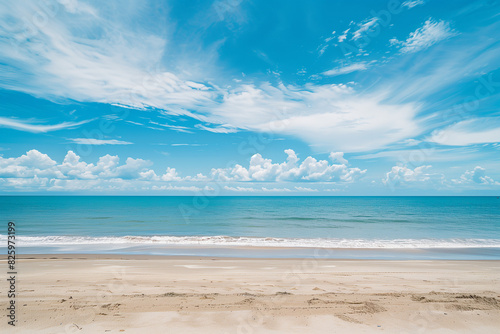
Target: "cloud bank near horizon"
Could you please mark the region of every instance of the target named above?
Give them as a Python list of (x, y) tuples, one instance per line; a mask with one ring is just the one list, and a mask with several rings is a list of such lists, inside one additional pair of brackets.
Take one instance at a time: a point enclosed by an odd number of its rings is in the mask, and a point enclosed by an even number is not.
[[(339, 185), (343, 187), (361, 181), (368, 171), (355, 167), (350, 167), (342, 152), (332, 152), (329, 157), (331, 162), (324, 160), (318, 160), (310, 156), (301, 161), (292, 149), (285, 150), (286, 161), (274, 164), (271, 159), (264, 158), (259, 154), (254, 154), (250, 159), (248, 167), (237, 165), (227, 168), (212, 168), (208, 174), (199, 173), (193, 176), (182, 176), (175, 168), (167, 167), (164, 173), (157, 174), (151, 167), (153, 163), (147, 160), (128, 157), (124, 163), (120, 163), (120, 157), (108, 155), (100, 157), (96, 163), (87, 163), (72, 151), (68, 151), (62, 162), (58, 163), (47, 155), (34, 149), (18, 157), (5, 158), (0, 156), (0, 188), (8, 192), (25, 191), (73, 192), (85, 190), (96, 192), (118, 192), (126, 190), (175, 190), (191, 192), (210, 191), (216, 187), (232, 192), (254, 192), (258, 191), (279, 193), (288, 192), (304, 192), (335, 191)], [(388, 187), (403, 187), (413, 184), (425, 185), (430, 182), (438, 184), (444, 188), (454, 185), (477, 185), (500, 186), (499, 182), (487, 175), (485, 169), (479, 166), (470, 171), (466, 171), (460, 178), (447, 181), (444, 175), (437, 173), (430, 173), (431, 166), (424, 165), (413, 169), (403, 166), (394, 166), (381, 182)], [(292, 187), (267, 187), (273, 184), (288, 184)], [(313, 184), (328, 185), (327, 188), (315, 188)], [(252, 186), (241, 186), (246, 183)]]

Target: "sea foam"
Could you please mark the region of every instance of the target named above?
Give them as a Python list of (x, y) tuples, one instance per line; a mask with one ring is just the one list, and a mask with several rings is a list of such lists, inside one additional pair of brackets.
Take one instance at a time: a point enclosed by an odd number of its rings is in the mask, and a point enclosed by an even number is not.
[[(359, 248), (363, 249), (376, 248), (398, 249), (439, 248), (493, 248), (500, 247), (500, 239), (330, 239), (325, 239), (257, 237), (207, 236), (130, 236), (96, 237), (74, 236), (18, 236), (17, 241), (19, 247), (61, 246), (72, 245), (94, 245), (137, 246), (141, 245), (174, 246), (224, 246), (247, 247), (270, 247), (293, 248), (305, 247), (312, 248)], [(6, 235), (0, 235), (0, 242), (6, 242)]]

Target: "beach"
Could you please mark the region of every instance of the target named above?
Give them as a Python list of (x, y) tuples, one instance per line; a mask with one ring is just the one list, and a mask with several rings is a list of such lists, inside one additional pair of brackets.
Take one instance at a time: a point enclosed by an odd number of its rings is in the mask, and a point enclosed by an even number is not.
[[(19, 333), (37, 332), (42, 333), (326, 333), (497, 333), (500, 328), (500, 261), (400, 261), (372, 260), (235, 258), (134, 255), (105, 255), (52, 254), (48, 255), (24, 255), (17, 260), (16, 328), (10, 327), (5, 319), (0, 324), (0, 330)], [(6, 310), (7, 300), (3, 293), (1, 305)]]
[(357, 1), (265, 1), (222, 0), (178, 1), (0, 0), (0, 255), (0, 333), (270, 334), (361, 333), (428, 334), (500, 334), (500, 5), (500, 1), (361, 0)]
[[(242, 333), (498, 333), (500, 326), (500, 245), (498, 220), (500, 209), (496, 198), (456, 197), (437, 198), (423, 197), (316, 197), (213, 197), (203, 209), (194, 205), (196, 197), (22, 196), (4, 198), (0, 205), (1, 219), (15, 222), (15, 279), (12, 283), (3, 278), (0, 284), (2, 291), (14, 282), (15, 298), (2, 293), (0, 305), (7, 316), (11, 302), (15, 302), (15, 327), (9, 326), (7, 317), (0, 324), (0, 332), (29, 333)], [(10, 278), (5, 257), (1, 262), (6, 278)], [(7, 235), (0, 233), (0, 242), (7, 246)]]

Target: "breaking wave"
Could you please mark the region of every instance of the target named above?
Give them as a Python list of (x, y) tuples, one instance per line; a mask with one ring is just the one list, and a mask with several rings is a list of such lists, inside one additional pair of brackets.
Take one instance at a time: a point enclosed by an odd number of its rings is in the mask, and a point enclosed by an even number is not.
[[(381, 248), (393, 249), (446, 248), (493, 248), (500, 247), (500, 239), (393, 239), (389, 240), (377, 239), (333, 239), (254, 237), (210, 236), (127, 236), (105, 237), (63, 236), (17, 236), (16, 240), (19, 247), (63, 246), (76, 245), (100, 245), (133, 246), (145, 245), (170, 246), (225, 246), (248, 247), (270, 247), (293, 248), (299, 247), (316, 248), (356, 248), (360, 249)], [(0, 235), (0, 239), (4, 244), (7, 239), (5, 235)]]

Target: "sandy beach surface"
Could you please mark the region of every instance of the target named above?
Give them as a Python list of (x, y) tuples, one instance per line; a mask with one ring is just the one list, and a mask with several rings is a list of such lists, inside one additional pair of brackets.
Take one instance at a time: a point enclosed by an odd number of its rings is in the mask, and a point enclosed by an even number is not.
[[(9, 326), (5, 316), (0, 324), (0, 332), (27, 333), (316, 333), (500, 333), (500, 261), (406, 261), (295, 259), (261, 259), (99, 255), (58, 255), (26, 255), (18, 260), (16, 282), (16, 327)], [(2, 292), (1, 307), (6, 316), (9, 299)], [(1, 283), (2, 291), (8, 288), (5, 278)], [(2, 267), (6, 269), (6, 262), (2, 260)]]

